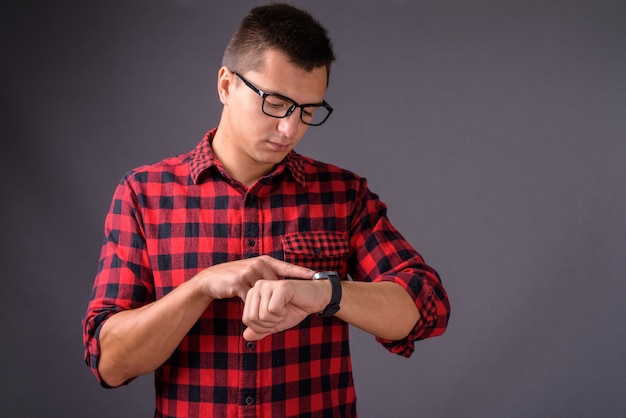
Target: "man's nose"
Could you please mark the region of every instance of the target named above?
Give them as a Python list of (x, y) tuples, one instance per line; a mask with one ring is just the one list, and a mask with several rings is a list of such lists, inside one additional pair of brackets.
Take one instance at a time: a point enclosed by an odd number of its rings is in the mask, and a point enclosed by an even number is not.
[(301, 109), (297, 107), (290, 115), (283, 118), (279, 119), (278, 128), (279, 132), (288, 138), (295, 138), (297, 135), (301, 125), (300, 115)]

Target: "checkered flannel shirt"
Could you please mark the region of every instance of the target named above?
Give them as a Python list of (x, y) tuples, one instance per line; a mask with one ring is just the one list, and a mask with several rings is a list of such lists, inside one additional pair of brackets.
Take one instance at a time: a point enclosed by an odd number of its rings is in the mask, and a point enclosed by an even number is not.
[[(129, 172), (117, 187), (105, 223), (105, 236), (98, 270), (84, 323), (85, 360), (104, 387), (97, 369), (100, 352), (98, 336), (103, 323), (116, 312), (137, 308), (159, 299), (206, 267), (217, 264), (264, 254), (316, 270), (337, 270), (343, 279), (350, 277), (356, 281), (390, 281), (400, 284), (414, 300), (422, 316), (409, 335), (401, 341), (378, 340), (389, 351), (407, 357), (414, 351), (414, 341), (442, 334), (447, 324), (449, 308), (448, 299), (437, 274), (391, 225), (386, 215), (386, 207), (368, 188), (365, 179), (331, 165), (321, 163), (292, 152), (273, 172), (248, 189), (230, 178), (211, 150), (212, 129), (192, 152)], [(244, 341), (242, 320), (243, 301), (234, 299), (213, 301), (167, 361), (155, 371), (156, 405), (155, 416), (351, 417), (356, 415), (356, 402), (349, 348), (348, 325), (339, 319), (312, 315), (295, 327), (254, 342)]]

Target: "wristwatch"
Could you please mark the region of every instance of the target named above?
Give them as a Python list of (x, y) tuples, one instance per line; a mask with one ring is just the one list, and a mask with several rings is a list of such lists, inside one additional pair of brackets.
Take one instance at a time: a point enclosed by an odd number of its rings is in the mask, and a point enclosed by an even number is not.
[(329, 303), (322, 312), (317, 314), (324, 317), (330, 317), (334, 315), (340, 308), (339, 304), (341, 300), (342, 294), (342, 288), (340, 280), (337, 272), (333, 271), (316, 272), (312, 277), (313, 280), (329, 280), (331, 284), (332, 292), (331, 299)]

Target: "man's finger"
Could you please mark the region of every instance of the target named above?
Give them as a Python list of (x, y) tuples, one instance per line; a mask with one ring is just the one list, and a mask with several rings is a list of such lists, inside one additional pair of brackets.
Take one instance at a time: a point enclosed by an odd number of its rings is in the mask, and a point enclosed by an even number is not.
[(258, 333), (249, 327), (244, 330), (243, 337), (246, 341), (257, 341), (271, 334), (269, 333)]
[(268, 257), (263, 257), (263, 262), (270, 266), (275, 275), (288, 278), (310, 279), (315, 272), (315, 271), (309, 268), (296, 265), (267, 256)]

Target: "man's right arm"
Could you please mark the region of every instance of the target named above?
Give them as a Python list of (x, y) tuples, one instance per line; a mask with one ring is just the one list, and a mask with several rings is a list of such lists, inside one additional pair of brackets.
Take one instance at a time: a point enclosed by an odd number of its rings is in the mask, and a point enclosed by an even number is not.
[(116, 313), (103, 323), (100, 333), (100, 360), (98, 364), (98, 372), (105, 383), (113, 387), (119, 386), (133, 377), (152, 372), (167, 360), (213, 299), (199, 291), (199, 281), (196, 277), (178, 287), (161, 299), (139, 308)]
[(105, 321), (100, 332), (100, 360), (97, 367), (101, 378), (110, 386), (119, 386), (129, 379), (153, 371), (166, 361), (207, 307), (213, 300), (237, 297), (245, 300), (248, 291), (260, 279), (273, 280), (283, 277), (310, 279), (314, 271), (307, 268), (294, 265), (266, 256), (220, 264), (207, 268), (160, 299), (142, 307), (118, 312)]

